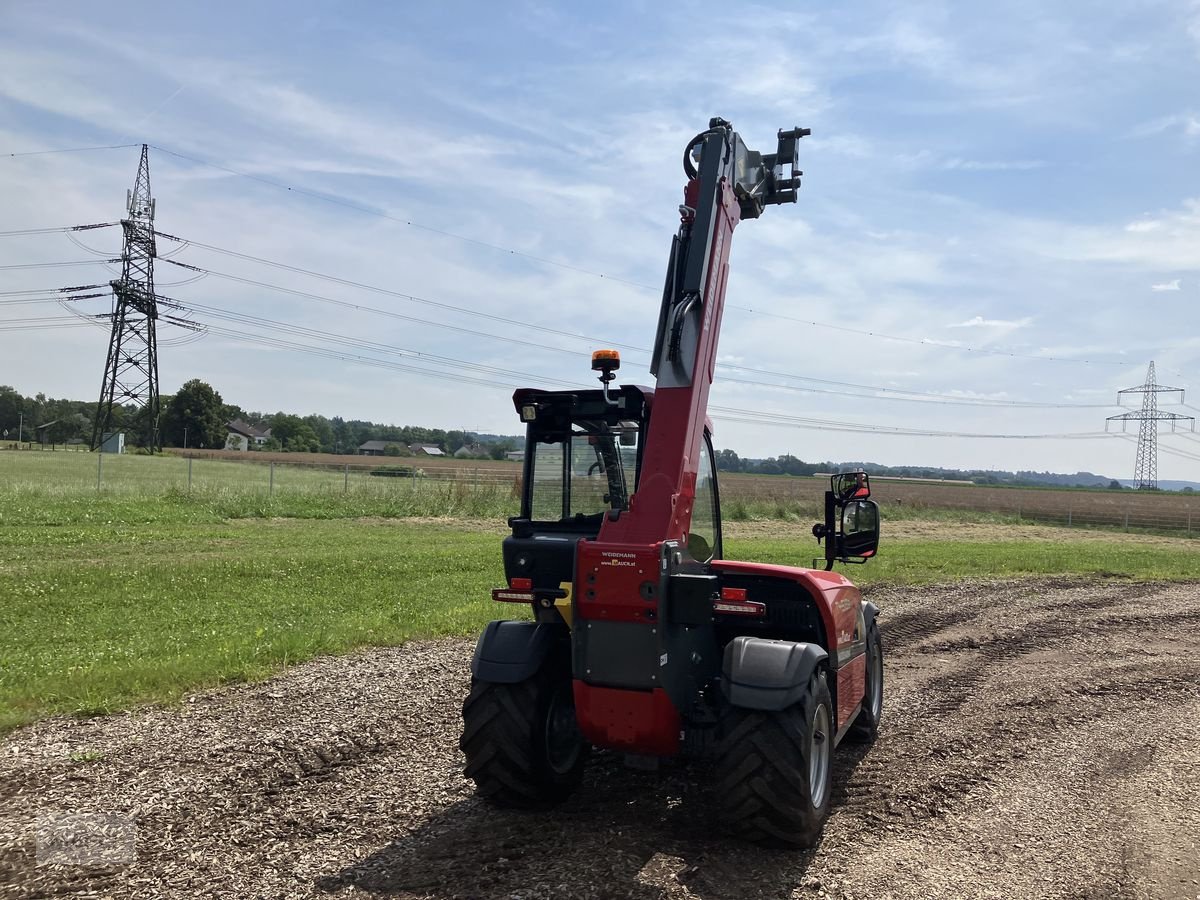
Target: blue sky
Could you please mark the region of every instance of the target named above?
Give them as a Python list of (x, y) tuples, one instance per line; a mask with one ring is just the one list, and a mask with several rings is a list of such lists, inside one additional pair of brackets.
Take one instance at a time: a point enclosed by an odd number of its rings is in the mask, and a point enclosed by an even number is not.
[[(722, 4), (208, 4), (203, 6), (6, 3), (0, 13), (0, 230), (116, 220), (136, 168), (136, 149), (7, 157), (11, 152), (144, 142), (369, 209), (368, 214), (152, 150), (152, 178), (162, 232), (438, 302), (442, 307), (352, 288), (190, 246), (173, 258), (215, 271), (393, 313), (370, 313), (213, 276), (183, 286), (185, 270), (159, 265), (160, 292), (209, 309), (229, 310), (384, 345), (345, 353), (388, 361), (386, 368), (250, 343), (218, 334), (160, 352), (163, 391), (200, 376), (240, 406), (503, 432), (519, 430), (505, 395), (520, 384), (588, 383), (587, 353), (608, 343), (648, 347), (682, 183), (683, 144), (715, 114), (731, 119), (751, 146), (771, 150), (777, 128), (806, 125), (801, 201), (738, 227), (714, 398), (717, 429), (717, 443), (745, 454), (941, 465), (1132, 473), (1134, 446), (1125, 439), (1001, 440), (944, 435), (1100, 433), (1118, 389), (1139, 384), (1153, 358), (1165, 383), (1200, 388), (1200, 3), (1181, 2), (1009, 3), (1000, 7), (939, 3), (754, 6)], [(90, 328), (0, 331), (0, 380), (24, 391), (90, 399), (98, 391), (107, 335)], [(61, 235), (0, 238), (0, 266), (91, 258)], [(39, 289), (111, 278), (102, 266), (0, 271), (0, 290)], [(1160, 478), (1200, 478), (1194, 438), (1164, 435)], [(926, 436), (816, 428), (795, 418), (944, 433)], [(626, 352), (626, 380), (648, 382), (645, 353)], [(45, 304), (0, 308), (0, 318), (67, 313)], [(480, 378), (486, 385), (395, 369), (395, 363)], [(117, 250), (116, 230), (81, 236), (95, 250)], [(794, 417), (787, 425), (766, 424), (762, 413)]]

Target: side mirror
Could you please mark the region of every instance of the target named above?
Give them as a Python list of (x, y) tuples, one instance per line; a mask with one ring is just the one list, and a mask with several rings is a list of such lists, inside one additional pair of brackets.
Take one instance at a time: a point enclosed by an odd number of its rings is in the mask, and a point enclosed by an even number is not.
[(870, 495), (869, 477), (864, 471), (849, 473), (843, 473), (831, 476), (831, 490), (839, 504), (855, 499), (867, 499)]
[[(825, 520), (814, 525), (812, 532), (817, 541), (825, 543), (825, 570), (831, 570), (836, 562), (851, 562), (862, 563), (875, 555), (878, 547), (880, 528), (879, 508), (875, 502), (867, 499), (870, 495), (869, 476), (863, 471), (835, 475), (831, 477), (831, 489), (825, 493)], [(820, 561), (814, 560), (814, 568)]]
[(866, 500), (852, 500), (843, 507), (841, 515), (838, 556), (844, 557), (868, 558), (874, 555), (878, 547), (880, 532), (880, 521), (878, 505), (874, 501)]

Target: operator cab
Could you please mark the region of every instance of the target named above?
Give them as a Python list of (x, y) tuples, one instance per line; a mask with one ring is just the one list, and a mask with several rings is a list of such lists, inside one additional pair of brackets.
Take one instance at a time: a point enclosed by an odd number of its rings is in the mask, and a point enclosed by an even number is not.
[(612, 392), (597, 390), (555, 392), (521, 388), (514, 395), (514, 404), (527, 426), (521, 514), (509, 522), (515, 533), (531, 531), (562, 533), (575, 532), (584, 537), (596, 537), (604, 515), (618, 515), (629, 508), (630, 497), (636, 490), (641, 458), (643, 432), (647, 424), (654, 391), (636, 386), (623, 386)]
[[(539, 620), (566, 612), (574, 572), (576, 543), (581, 539), (596, 540), (605, 516), (615, 519), (627, 511), (638, 488), (645, 437), (653, 405), (654, 390), (629, 384), (611, 389), (605, 381), (601, 390), (551, 391), (525, 388), (514, 392), (514, 407), (527, 425), (520, 514), (508, 520), (513, 534), (502, 542), (505, 573), (512, 601), (529, 593)], [(704, 564), (721, 556), (721, 544), (717, 483), (710, 438), (706, 428), (702, 445), (688, 549), (693, 559)]]

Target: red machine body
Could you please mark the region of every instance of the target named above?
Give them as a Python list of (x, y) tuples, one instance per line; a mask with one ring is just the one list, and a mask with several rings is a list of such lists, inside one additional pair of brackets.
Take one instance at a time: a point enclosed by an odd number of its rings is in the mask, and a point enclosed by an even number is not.
[[(463, 708), (466, 770), (484, 796), (506, 806), (559, 801), (578, 785), (589, 746), (624, 752), (632, 759), (715, 753), (720, 764), (742, 776), (723, 787), (729, 827), (751, 839), (810, 846), (828, 813), (829, 753), (850, 730), (873, 737), (882, 710), (882, 656), (873, 607), (832, 565), (873, 556), (878, 543), (878, 513), (865, 472), (834, 476), (814, 537), (825, 542), (825, 570), (723, 560), (719, 494), (706, 409), (715, 369), (734, 230), (743, 219), (758, 217), (767, 205), (794, 202), (799, 185), (795, 144), (808, 130), (780, 131), (774, 155), (749, 150), (726, 120), (716, 119), (686, 146), (684, 167), (688, 177), (668, 267), (651, 367), (656, 387), (611, 386), (620, 359), (614, 350), (592, 356), (603, 390), (557, 391), (518, 389), (513, 402), (527, 428), (521, 511), (503, 545), (507, 587), (493, 592), (495, 600), (531, 603), (535, 621), (495, 621), (481, 636), (472, 665), (472, 691)], [(776, 752), (761, 754), (754, 748), (779, 741)]]

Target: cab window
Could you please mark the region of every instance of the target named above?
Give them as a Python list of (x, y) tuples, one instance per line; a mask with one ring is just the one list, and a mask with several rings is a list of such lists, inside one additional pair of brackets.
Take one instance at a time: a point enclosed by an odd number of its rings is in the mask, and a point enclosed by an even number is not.
[(694, 504), (691, 522), (691, 528), (687, 542), (689, 553), (696, 561), (706, 562), (714, 558), (720, 549), (718, 535), (719, 523), (716, 510), (717, 497), (711, 450), (708, 438), (706, 434), (701, 447), (698, 469)]

